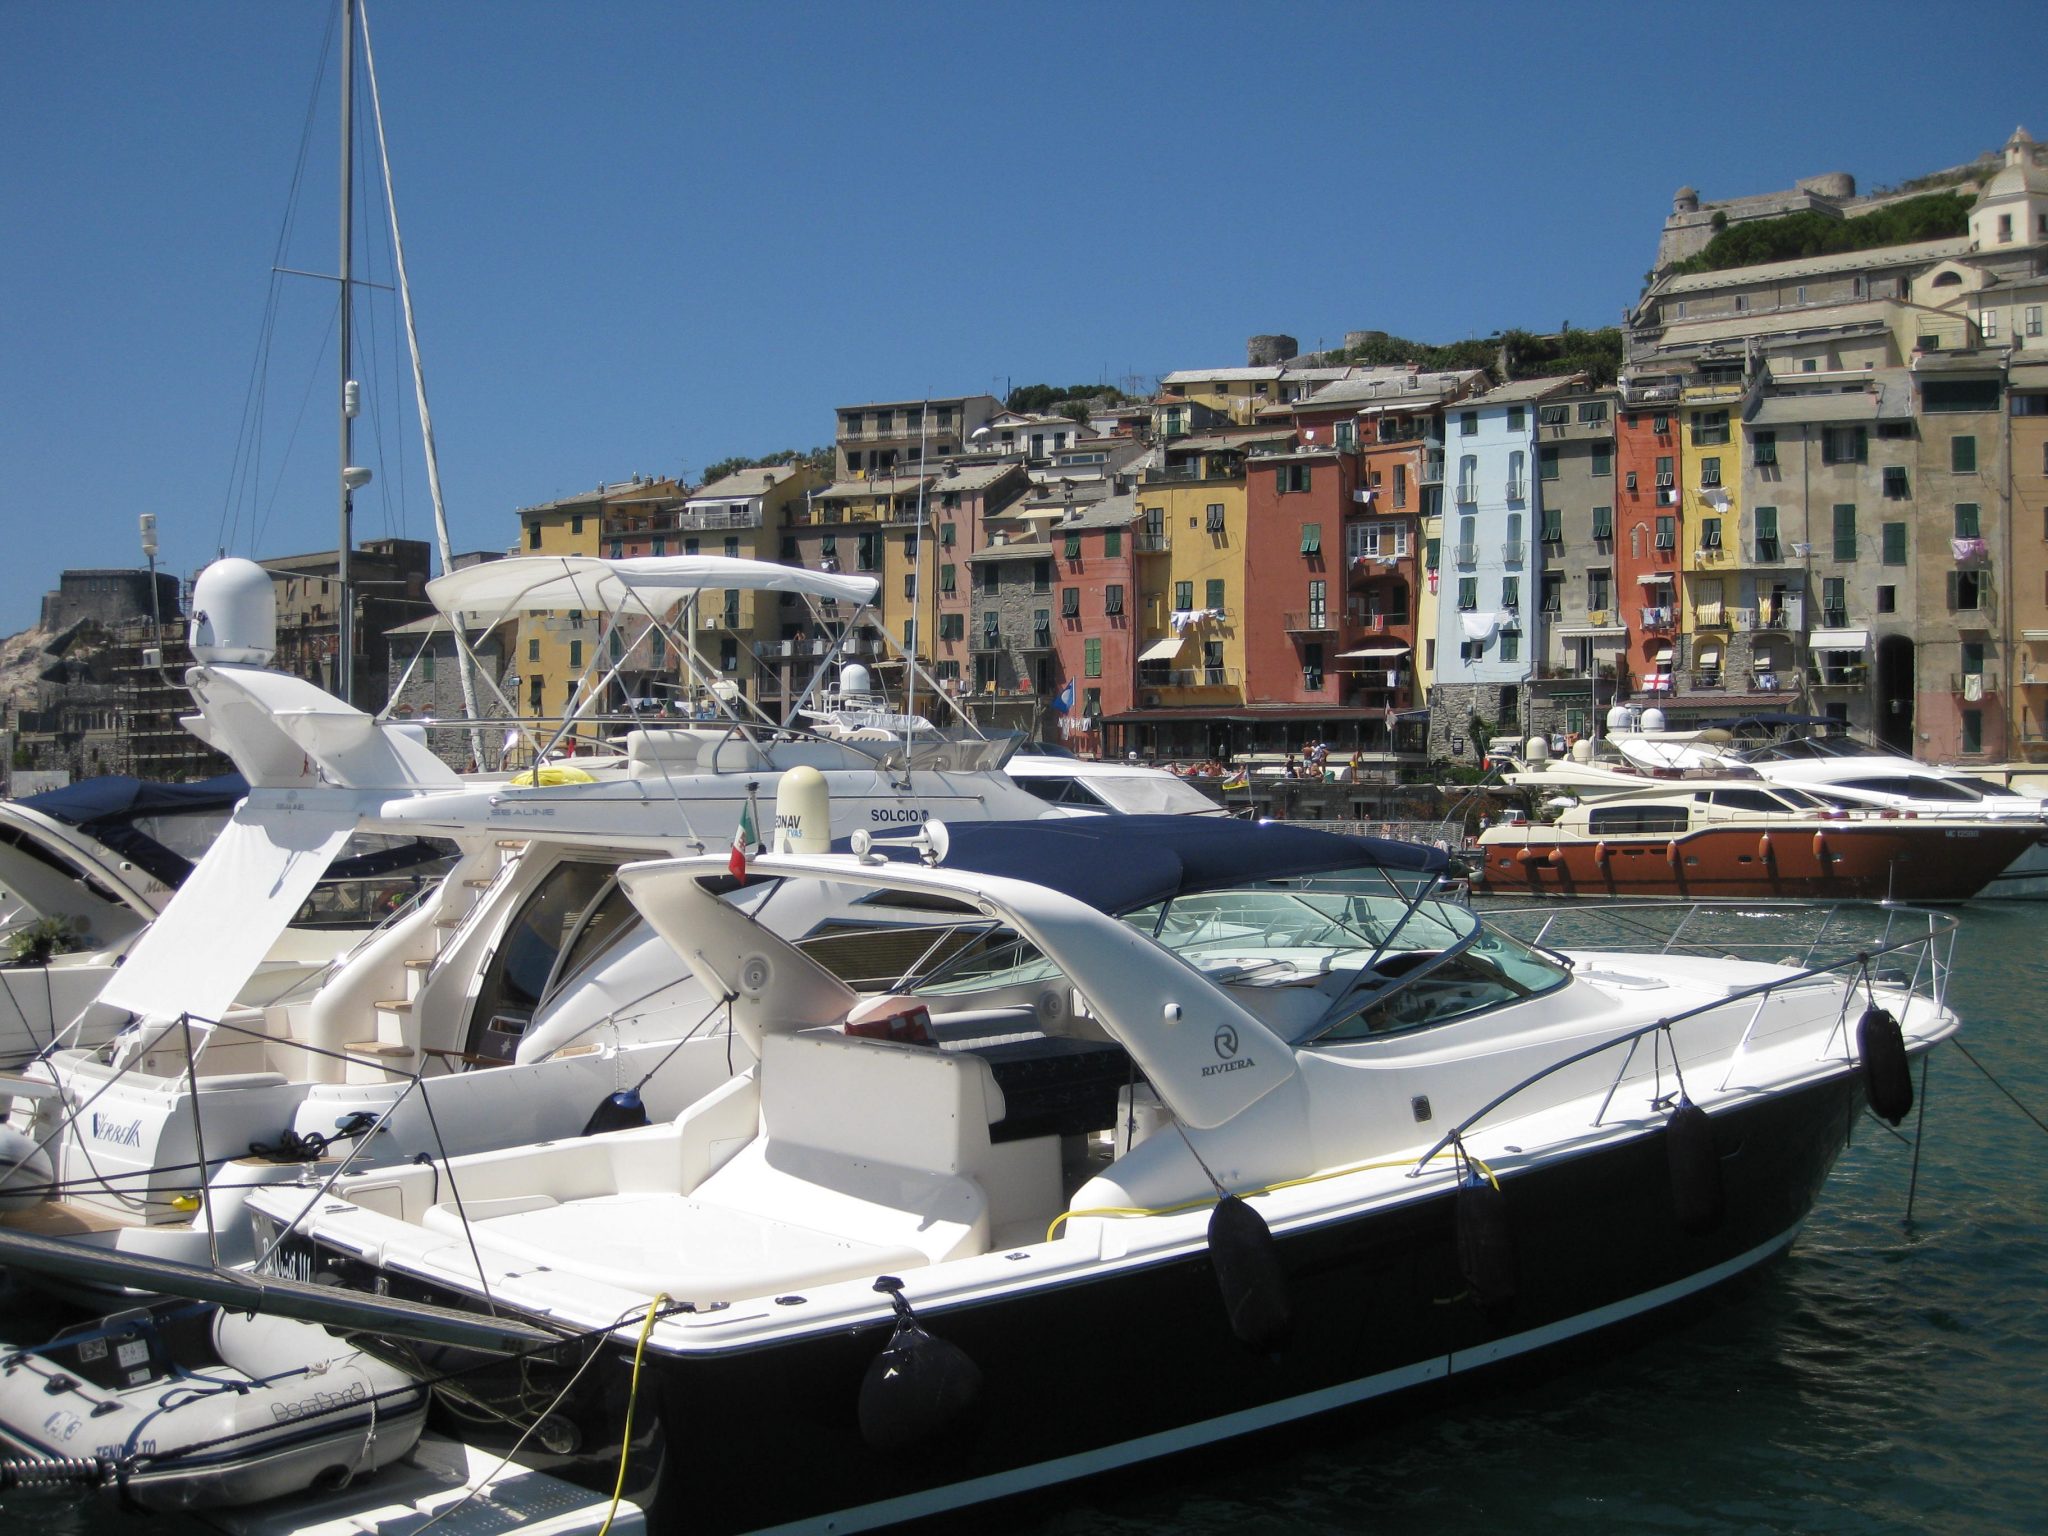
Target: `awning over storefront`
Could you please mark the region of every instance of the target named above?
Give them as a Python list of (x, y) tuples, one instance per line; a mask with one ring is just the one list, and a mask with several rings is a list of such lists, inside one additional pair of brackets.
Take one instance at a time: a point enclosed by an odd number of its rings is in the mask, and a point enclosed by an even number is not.
[(1185, 636), (1169, 636), (1154, 642), (1139, 654), (1138, 661), (1143, 662), (1169, 660), (1177, 656), (1185, 641)]
[(1628, 632), (1625, 626), (1561, 625), (1554, 632), (1561, 638), (1625, 638)]
[(1868, 648), (1869, 632), (1863, 629), (1815, 630), (1809, 638), (1809, 645), (1814, 650), (1841, 651), (1859, 651)]
[(1408, 654), (1412, 648), (1405, 644), (1385, 644), (1362, 647), (1339, 653), (1337, 659), (1361, 659), (1394, 657)]
[(1664, 647), (1655, 652), (1653, 660), (1659, 663), (1668, 663), (1673, 659), (1674, 651), (1672, 647)]

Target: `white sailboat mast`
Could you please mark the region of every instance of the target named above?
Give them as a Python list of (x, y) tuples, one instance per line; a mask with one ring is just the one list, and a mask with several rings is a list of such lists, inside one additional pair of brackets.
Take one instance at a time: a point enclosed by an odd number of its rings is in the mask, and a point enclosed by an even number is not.
[(355, 0), (342, 0), (343, 12), (340, 102), (339, 248), (340, 490), (338, 560), (337, 691), (344, 701), (354, 705), (353, 685), (355, 630), (354, 596), (351, 573), (352, 535), (352, 393), (352, 245), (354, 45)]
[[(395, 200), (395, 189), (385, 133), (367, 9), (362, 12), (363, 46), (397, 276), (421, 430), (441, 570), (445, 574), (453, 570), (453, 555), (438, 465), (438, 457), (424, 379), (423, 364)], [(480, 717), (475, 687), (474, 658), (458, 613), (451, 622), (465, 718), (472, 722), (469, 730), (472, 760), (480, 767), (486, 765), (481, 732), (475, 723)]]

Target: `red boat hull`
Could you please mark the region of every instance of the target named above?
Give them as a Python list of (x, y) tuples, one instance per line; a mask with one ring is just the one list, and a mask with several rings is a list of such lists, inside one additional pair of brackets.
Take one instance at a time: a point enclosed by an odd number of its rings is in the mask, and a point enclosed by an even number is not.
[(1815, 825), (1712, 827), (1676, 834), (1624, 834), (1596, 840), (1558, 837), (1551, 828), (1532, 825), (1497, 830), (1482, 838), (1474, 883), (1491, 892), (1587, 896), (1649, 896), (1852, 899), (1946, 902), (1969, 899), (2041, 837), (2038, 827), (1954, 827), (1930, 822), (1860, 821)]

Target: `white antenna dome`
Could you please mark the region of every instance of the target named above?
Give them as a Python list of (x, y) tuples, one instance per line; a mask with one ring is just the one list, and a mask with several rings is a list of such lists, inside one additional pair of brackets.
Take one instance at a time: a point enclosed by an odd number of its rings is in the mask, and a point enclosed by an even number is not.
[(1660, 732), (1666, 729), (1667, 722), (1665, 714), (1660, 708), (1650, 707), (1643, 711), (1641, 728), (1646, 732)]
[(1633, 729), (1633, 712), (1629, 706), (1617, 704), (1611, 707), (1606, 714), (1605, 725), (1609, 733)]
[(236, 664), (260, 666), (267, 664), (276, 650), (276, 608), (274, 583), (269, 573), (252, 561), (230, 557), (209, 565), (195, 581), (188, 638), (194, 659), (201, 664)]
[(865, 694), (872, 691), (872, 682), (870, 672), (864, 665), (849, 663), (842, 667), (840, 675), (840, 690), (843, 695)]

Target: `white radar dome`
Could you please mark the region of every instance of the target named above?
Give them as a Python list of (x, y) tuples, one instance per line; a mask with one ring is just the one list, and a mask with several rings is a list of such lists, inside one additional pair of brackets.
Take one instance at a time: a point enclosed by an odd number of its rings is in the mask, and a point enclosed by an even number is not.
[(1660, 732), (1666, 730), (1666, 716), (1660, 708), (1651, 707), (1643, 711), (1641, 729), (1646, 732)]
[(1572, 743), (1569, 751), (1569, 755), (1572, 761), (1579, 764), (1589, 764), (1593, 759), (1593, 746), (1591, 742), (1583, 738)]
[(1549, 754), (1549, 744), (1546, 737), (1532, 735), (1526, 740), (1524, 756), (1527, 761), (1537, 764), (1548, 760)]
[(1615, 705), (1608, 710), (1606, 717), (1606, 729), (1610, 733), (1632, 729), (1632, 710), (1627, 705)]
[(252, 561), (230, 557), (209, 565), (195, 581), (188, 638), (194, 659), (201, 664), (242, 664), (260, 666), (268, 663), (276, 650), (276, 607), (274, 583), (269, 573)]
[(872, 692), (872, 683), (869, 671), (864, 665), (849, 663), (842, 667), (840, 675), (840, 687), (842, 694), (852, 695)]

